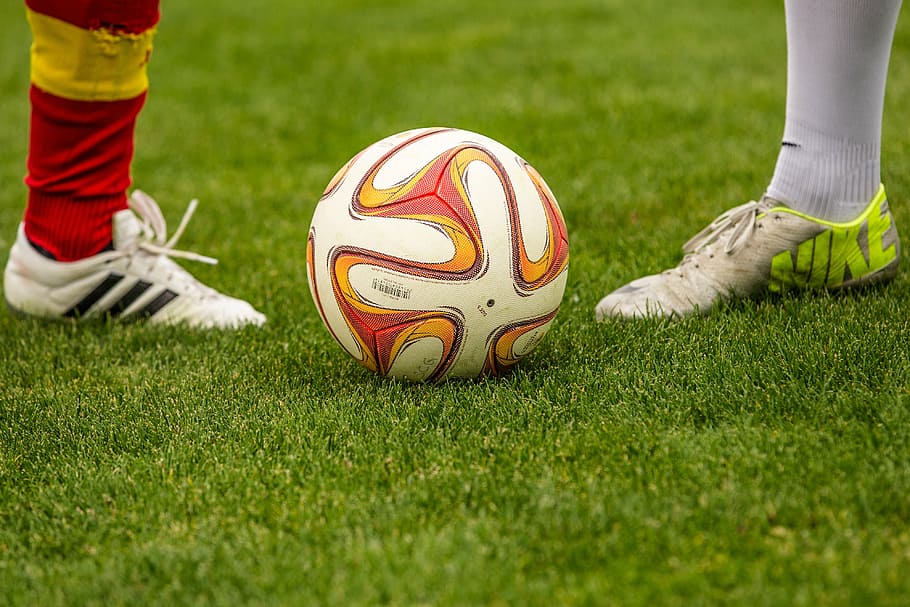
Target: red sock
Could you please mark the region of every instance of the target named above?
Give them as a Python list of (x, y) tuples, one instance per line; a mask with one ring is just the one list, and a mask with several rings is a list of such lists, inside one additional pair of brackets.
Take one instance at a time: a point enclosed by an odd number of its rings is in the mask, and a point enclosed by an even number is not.
[(94, 255), (111, 245), (112, 214), (127, 207), (126, 191), (130, 184), (130, 165), (133, 155), (135, 122), (147, 95), (146, 65), (151, 48), (151, 40), (158, 17), (158, 0), (26, 0), (33, 35), (31, 105), (27, 184), (30, 190), (24, 220), (25, 233), (31, 242), (59, 261), (71, 261)]
[(25, 213), (25, 232), (30, 241), (61, 261), (70, 261), (97, 254), (111, 243), (111, 219), (114, 213), (127, 207), (125, 192), (130, 183), (129, 166), (132, 158), (135, 119), (146, 95), (124, 101), (102, 102), (73, 101), (54, 96), (33, 86), (31, 92), (32, 109), (27, 184), (29, 188), (28, 204)]

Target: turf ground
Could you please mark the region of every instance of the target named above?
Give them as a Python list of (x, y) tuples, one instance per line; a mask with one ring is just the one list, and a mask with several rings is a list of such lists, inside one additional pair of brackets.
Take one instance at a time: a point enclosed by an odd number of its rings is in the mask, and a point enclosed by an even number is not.
[[(792, 296), (731, 305), (706, 317), (676, 323), (594, 324), (592, 307), (608, 289), (677, 262), (680, 244), (719, 212), (760, 194), (770, 176), (783, 124), (786, 60), (782, 5), (777, 0), (722, 1), (606, 0), (248, 2), (166, 0), (151, 71), (152, 95), (138, 127), (134, 182), (157, 197), (173, 226), (192, 196), (202, 203), (180, 245), (221, 259), (218, 268), (192, 266), (201, 280), (256, 303), (271, 319), (263, 330), (207, 334), (144, 327), (47, 325), (0, 315), (0, 604), (9, 605), (373, 605), (906, 605), (910, 595), (910, 281), (906, 272), (886, 288), (841, 296)], [(565, 305), (544, 344), (514, 374), (499, 380), (414, 386), (374, 378), (343, 354), (320, 323), (306, 288), (305, 235), (316, 200), (335, 170), (365, 145), (395, 131), (445, 124), (481, 132), (505, 142), (538, 168), (559, 198), (569, 227), (572, 255)], [(19, 1), (0, 4), (0, 251), (10, 247), (24, 203), (29, 35)], [(897, 30), (886, 103), (883, 176), (899, 226), (910, 226), (910, 19)]]

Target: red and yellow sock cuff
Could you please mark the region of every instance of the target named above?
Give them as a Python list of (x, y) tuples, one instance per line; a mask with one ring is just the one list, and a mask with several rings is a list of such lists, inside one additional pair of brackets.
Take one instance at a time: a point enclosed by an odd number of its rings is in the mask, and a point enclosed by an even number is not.
[(37, 88), (56, 96), (77, 101), (115, 101), (137, 97), (148, 89), (147, 67), (152, 50), (154, 33), (159, 16), (157, 0), (26, 0), (27, 17), (32, 31), (33, 41), (31, 52), (31, 81)]

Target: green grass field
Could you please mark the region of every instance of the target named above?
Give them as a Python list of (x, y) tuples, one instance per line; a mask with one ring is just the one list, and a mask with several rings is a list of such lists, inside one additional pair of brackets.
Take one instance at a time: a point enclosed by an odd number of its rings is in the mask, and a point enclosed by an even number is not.
[[(440, 2), (429, 1), (165, 2), (151, 70), (152, 90), (138, 129), (134, 184), (155, 195), (174, 228), (190, 197), (202, 203), (180, 246), (220, 258), (219, 267), (190, 266), (200, 280), (253, 302), (271, 318), (264, 330), (200, 334), (141, 326), (42, 324), (0, 313), (0, 604), (7, 605), (835, 605), (907, 605), (910, 597), (910, 281), (906, 272), (886, 288), (843, 295), (795, 295), (736, 304), (685, 322), (594, 323), (593, 307), (602, 295), (632, 278), (676, 263), (682, 243), (723, 209), (761, 194), (771, 174), (783, 127), (786, 53), (782, 2), (770, 0)], [(486, 133), (516, 149), (544, 175), (560, 201), (572, 240), (570, 275), (562, 312), (541, 347), (508, 378), (431, 386), (403, 384), (374, 377), (346, 356), (326, 332), (309, 297), (304, 264), (306, 232), (316, 201), (333, 173), (360, 148), (396, 131), (436, 124)], [(24, 208), (29, 34), (20, 1), (0, 4), (0, 251), (8, 251)], [(886, 102), (883, 175), (899, 226), (910, 231), (910, 19), (899, 23)]]

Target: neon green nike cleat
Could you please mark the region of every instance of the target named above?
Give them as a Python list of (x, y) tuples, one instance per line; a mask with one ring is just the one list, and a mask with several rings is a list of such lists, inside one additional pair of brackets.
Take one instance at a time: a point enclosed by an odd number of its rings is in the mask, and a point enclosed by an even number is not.
[(678, 266), (658, 274), (640, 278), (614, 291), (601, 300), (596, 308), (596, 319), (659, 317), (680, 317), (696, 313), (706, 313), (717, 303), (724, 300), (749, 297), (765, 292), (782, 292), (789, 289), (836, 289), (866, 285), (893, 279), (897, 272), (900, 254), (899, 236), (882, 186), (863, 212), (854, 220), (841, 223), (828, 222), (797, 212), (770, 198), (736, 207), (723, 214), (683, 246), (684, 257)]

